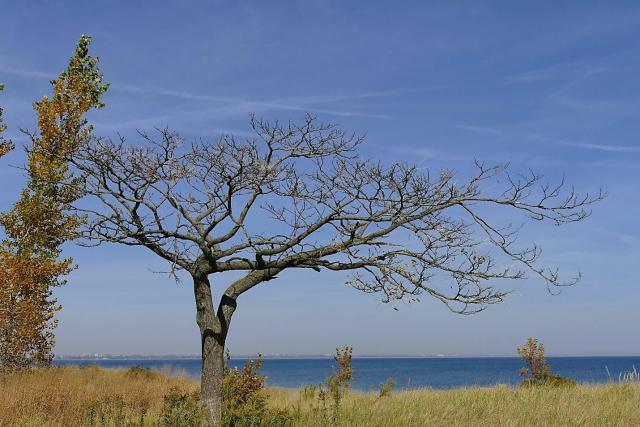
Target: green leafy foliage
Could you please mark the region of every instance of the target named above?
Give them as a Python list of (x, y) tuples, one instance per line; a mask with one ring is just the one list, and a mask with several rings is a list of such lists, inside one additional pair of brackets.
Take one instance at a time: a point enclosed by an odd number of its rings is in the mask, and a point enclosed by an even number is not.
[(200, 426), (205, 418), (201, 408), (199, 393), (185, 393), (176, 388), (172, 388), (168, 394), (164, 397), (164, 404), (161, 416), (161, 426), (166, 427), (196, 427)]
[(300, 393), (302, 400), (308, 400), (315, 399), (318, 391), (319, 389), (317, 385), (315, 384), (309, 384), (304, 386)]
[(351, 387), (351, 381), (353, 376), (352, 357), (353, 348), (349, 346), (344, 346), (336, 349), (336, 353), (334, 357), (334, 368), (333, 372), (326, 380), (326, 386), (322, 385), (318, 386), (318, 405), (315, 410), (322, 418), (324, 423), (328, 425), (339, 425), (341, 419), (342, 411), (341, 405), (344, 397)]
[(539, 379), (529, 379), (522, 382), (521, 386), (525, 387), (534, 386), (564, 387), (568, 386), (571, 387), (576, 386), (576, 381), (569, 378), (564, 377), (557, 375), (551, 375), (551, 374)]
[(396, 382), (392, 377), (385, 382), (380, 384), (379, 393), (379, 398), (381, 398), (389, 396), (393, 390), (396, 384)]
[(258, 373), (262, 366), (262, 359), (260, 354), (256, 360), (248, 360), (242, 369), (228, 367), (228, 361), (230, 357), (227, 352), (227, 362), (225, 366), (225, 375), (223, 381), (223, 387), (224, 405), (222, 417), (223, 426), (244, 427), (266, 427), (287, 426), (291, 424), (292, 418), (288, 412), (270, 409), (267, 404), (268, 398), (265, 388), (266, 376)]

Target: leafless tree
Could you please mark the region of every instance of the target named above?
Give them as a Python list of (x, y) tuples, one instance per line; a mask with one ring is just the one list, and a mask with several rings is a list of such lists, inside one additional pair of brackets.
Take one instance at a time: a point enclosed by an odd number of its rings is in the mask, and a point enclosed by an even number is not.
[[(85, 147), (71, 160), (85, 179), (87, 195), (98, 199), (99, 203), (84, 203), (76, 208), (90, 218), (84, 234), (89, 240), (145, 247), (192, 277), (202, 348), (202, 395), (204, 408), (214, 422), (220, 418), (222, 403), (221, 387), (225, 342), (239, 296), (258, 285), (271, 280), (287, 268), (354, 272), (348, 284), (367, 293), (379, 293), (384, 301), (415, 300), (424, 293), (436, 298), (458, 313), (473, 313), (502, 300), (509, 291), (496, 286), (499, 280), (524, 278), (529, 271), (552, 287), (574, 283), (560, 281), (557, 271), (538, 267), (539, 248), (535, 246), (517, 248), (518, 228), (498, 226), (487, 213), (486, 206), (496, 206), (535, 220), (561, 224), (579, 221), (588, 216), (588, 205), (602, 198), (603, 194), (581, 196), (563, 185), (547, 185), (538, 174), (512, 175), (506, 165), (488, 167), (477, 161), (474, 175), (461, 182), (448, 170), (435, 173), (402, 163), (387, 165), (358, 158), (357, 149), (362, 139), (307, 115), (301, 123), (277, 123), (254, 118), (250, 121), (256, 137), (242, 141), (228, 134), (213, 142), (190, 142), (165, 129), (153, 136), (141, 132), (142, 144), (131, 146), (124, 140), (98, 139)], [(231, 284), (215, 283), (218, 303), (214, 304), (210, 276), (227, 271), (245, 271), (242, 277)]]

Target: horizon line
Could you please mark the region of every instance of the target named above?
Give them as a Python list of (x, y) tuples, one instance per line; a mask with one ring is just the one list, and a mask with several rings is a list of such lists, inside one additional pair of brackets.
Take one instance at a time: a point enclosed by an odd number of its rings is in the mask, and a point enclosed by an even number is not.
[[(201, 359), (201, 356), (196, 354), (152, 354), (148, 355), (140, 354), (107, 354), (95, 353), (93, 354), (58, 354), (54, 355), (54, 360), (132, 360), (145, 359), (152, 360), (189, 359)], [(353, 359), (366, 358), (466, 358), (522, 358), (515, 354), (408, 354), (391, 354), (387, 355), (381, 354), (354, 354)], [(231, 356), (231, 359), (240, 359), (255, 358), (259, 356), (263, 358), (295, 359), (299, 358), (316, 359), (330, 359), (335, 356), (332, 354), (259, 354), (240, 354)], [(550, 354), (545, 357), (558, 358), (597, 357), (640, 357), (640, 354)]]

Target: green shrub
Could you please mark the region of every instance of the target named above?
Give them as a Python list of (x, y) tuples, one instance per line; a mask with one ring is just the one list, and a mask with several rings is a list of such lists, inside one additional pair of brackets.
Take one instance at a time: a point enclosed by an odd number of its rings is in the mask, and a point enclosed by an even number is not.
[(396, 384), (396, 382), (392, 377), (385, 382), (380, 384), (379, 393), (379, 398), (385, 397), (390, 395), (392, 391)]
[(127, 370), (125, 374), (127, 378), (136, 378), (148, 380), (153, 380), (158, 378), (160, 374), (149, 368), (146, 368), (140, 365), (136, 365), (131, 367)]
[(83, 425), (87, 427), (100, 426), (112, 426), (110, 425), (120, 426), (131, 425), (126, 423), (127, 419), (123, 397), (118, 394), (106, 397), (99, 401), (92, 401), (87, 404), (84, 410), (84, 420)]
[(307, 384), (301, 391), (301, 396), (303, 400), (311, 400), (315, 398), (318, 390), (318, 386), (314, 384)]
[(174, 387), (170, 391), (164, 398), (164, 403), (161, 415), (161, 425), (164, 427), (199, 427), (204, 419), (204, 415), (201, 410), (199, 393), (182, 393), (179, 389)]
[[(242, 369), (228, 367), (228, 361), (225, 367), (225, 375), (223, 381), (223, 388), (224, 404), (222, 422), (223, 426), (242, 427), (272, 427), (287, 426), (292, 423), (292, 417), (288, 412), (269, 409), (267, 403), (267, 396), (265, 392), (265, 386), (266, 376), (258, 373), (263, 364), (260, 354), (256, 360), (249, 360)], [(227, 355), (227, 361), (231, 358)]]
[(313, 410), (320, 415), (324, 425), (339, 425), (342, 413), (341, 404), (344, 396), (350, 388), (353, 375), (352, 358), (352, 347), (347, 346), (337, 348), (334, 358), (335, 363), (333, 373), (329, 375), (326, 381), (326, 385), (320, 385), (316, 388), (311, 389), (314, 394), (317, 389), (317, 397), (318, 405)]
[(576, 386), (576, 381), (569, 378), (564, 377), (557, 375), (553, 375), (549, 374), (544, 377), (537, 379), (532, 379), (524, 380), (521, 385), (525, 387), (532, 386), (539, 386), (562, 387), (572, 387)]

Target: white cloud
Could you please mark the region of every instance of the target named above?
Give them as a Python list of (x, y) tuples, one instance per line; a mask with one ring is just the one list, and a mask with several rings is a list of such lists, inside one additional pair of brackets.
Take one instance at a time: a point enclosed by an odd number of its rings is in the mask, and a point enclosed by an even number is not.
[(24, 78), (48, 79), (52, 79), (56, 77), (54, 74), (40, 71), (38, 70), (33, 70), (18, 68), (9, 67), (0, 65), (0, 74), (6, 74)]
[(384, 119), (391, 119), (394, 117), (384, 114), (375, 114), (357, 111), (347, 111), (343, 110), (311, 107), (312, 104), (327, 104), (341, 101), (390, 96), (414, 92), (401, 90), (361, 93), (331, 96), (314, 96), (298, 98), (287, 100), (272, 100), (262, 101), (225, 97), (213, 96), (188, 92), (158, 88), (148, 88), (124, 84), (114, 83), (111, 88), (115, 90), (132, 93), (143, 93), (162, 96), (166, 96), (189, 100), (198, 100), (229, 104), (212, 110), (208, 112), (236, 112), (240, 110), (244, 112), (259, 110), (307, 111), (322, 114), (350, 117), (362, 117)]
[(608, 152), (633, 153), (640, 152), (640, 146), (630, 146), (610, 145), (587, 143), (570, 143), (569, 146), (586, 149), (593, 150)]

